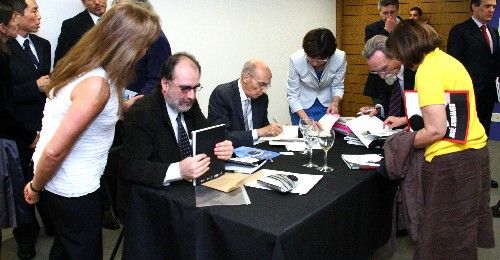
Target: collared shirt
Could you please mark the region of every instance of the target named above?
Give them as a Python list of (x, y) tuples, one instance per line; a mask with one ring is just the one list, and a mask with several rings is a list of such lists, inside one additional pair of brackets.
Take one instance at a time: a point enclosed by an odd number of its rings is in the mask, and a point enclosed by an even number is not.
[[(238, 80), (238, 87), (240, 95), (241, 104), (243, 113), (244, 113), (245, 105), (245, 101), (246, 103), (248, 99), (250, 110), (251, 112), (251, 99), (247, 97), (245, 93), (241, 84), (241, 80), (242, 79)], [(253, 140), (254, 142), (258, 140), (258, 136), (257, 129), (253, 129), (253, 117), (252, 113), (249, 113), (247, 116), (247, 123), (249, 127), (250, 130), (252, 130), (252, 134)]]
[(102, 17), (100, 17), (90, 12), (87, 12), (90, 14), (92, 21), (93, 19), (94, 24), (97, 24), (98, 20)]
[[(181, 180), (182, 178), (180, 173), (180, 169), (179, 162), (174, 162), (176, 163), (171, 163), (168, 168), (164, 179), (163, 186), (168, 186), (171, 182)], [(171, 107), (166, 103), (166, 106), (170, 121), (175, 134), (176, 140), (178, 140), (178, 125), (176, 119), (179, 113), (177, 110)], [(184, 128), (187, 132), (187, 128), (185, 122), (183, 114), (181, 117), (181, 121)], [(193, 141), (189, 140), (191, 144), (191, 142)]]
[(20, 35), (17, 35), (15, 39), (20, 45), (24, 50), (24, 43), (26, 39), (28, 39), (30, 44), (29, 45), (33, 54), (34, 54), (37, 60), (39, 61), (39, 58), (37, 54), (36, 50), (32, 41), (29, 36), (31, 34), (28, 34), (27, 37), (24, 37)]
[[(489, 40), (490, 53), (491, 51), (492, 53), (493, 48), (493, 44), (492, 37), (489, 31), (490, 30), (486, 30)], [(481, 30), (482, 30), (481, 28), (483, 25), (484, 24), (475, 18), (476, 17), (471, 16), (471, 17), (476, 24), (479, 28)]]

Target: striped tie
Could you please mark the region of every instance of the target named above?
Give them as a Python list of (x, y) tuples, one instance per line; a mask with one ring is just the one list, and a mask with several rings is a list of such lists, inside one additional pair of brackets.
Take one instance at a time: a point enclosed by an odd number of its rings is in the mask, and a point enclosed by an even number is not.
[(395, 116), (399, 117), (401, 114), (401, 100), (402, 98), (401, 91), (399, 83), (399, 79), (397, 79), (393, 85), (391, 94), (390, 99), (389, 109), (388, 116)]

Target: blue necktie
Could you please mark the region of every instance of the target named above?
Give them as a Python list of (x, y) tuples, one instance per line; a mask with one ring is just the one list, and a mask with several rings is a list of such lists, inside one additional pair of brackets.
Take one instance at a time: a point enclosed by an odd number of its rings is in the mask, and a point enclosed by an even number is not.
[(26, 52), (32, 62), (37, 69), (39, 66), (39, 62), (36, 57), (32, 51), (30, 47), (30, 43), (28, 39), (26, 39), (23, 45)]
[(178, 115), (176, 119), (178, 127), (177, 126), (178, 132), (178, 138), (177, 138), (180, 154), (181, 160), (192, 155), (192, 147), (189, 141), (189, 137), (188, 137), (187, 133), (182, 124), (181, 117), (182, 113), (178, 113)]

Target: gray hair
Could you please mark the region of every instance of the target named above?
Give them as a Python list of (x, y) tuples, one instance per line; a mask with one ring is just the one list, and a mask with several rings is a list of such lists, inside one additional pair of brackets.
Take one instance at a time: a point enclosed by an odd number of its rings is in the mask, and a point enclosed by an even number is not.
[(362, 56), (366, 59), (368, 60), (369, 59), (374, 55), (376, 51), (380, 51), (385, 54), (388, 58), (392, 57), (392, 56), (389, 52), (386, 47), (386, 41), (389, 37), (382, 35), (376, 35), (367, 41), (362, 52)]
[(241, 75), (246, 74), (252, 75), (253, 77), (253, 74), (256, 68), (256, 59), (253, 59), (246, 62), (245, 63), (242, 69), (241, 74)]

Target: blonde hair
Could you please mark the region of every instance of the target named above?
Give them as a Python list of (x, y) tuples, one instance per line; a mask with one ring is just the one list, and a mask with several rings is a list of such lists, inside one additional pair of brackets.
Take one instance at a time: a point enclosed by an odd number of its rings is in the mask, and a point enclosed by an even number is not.
[(158, 38), (160, 31), (160, 20), (158, 16), (149, 10), (138, 5), (132, 4), (121, 4), (110, 9), (107, 13), (103, 15), (99, 22), (81, 38), (79, 42), (59, 61), (51, 75), (51, 83), (48, 88), (47, 92), (56, 95), (58, 90), (62, 88), (81, 75), (98, 67), (103, 67), (107, 75), (116, 87), (119, 96), (121, 98), (123, 90), (135, 74), (134, 69), (135, 63), (142, 57), (149, 46)]

